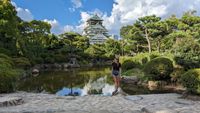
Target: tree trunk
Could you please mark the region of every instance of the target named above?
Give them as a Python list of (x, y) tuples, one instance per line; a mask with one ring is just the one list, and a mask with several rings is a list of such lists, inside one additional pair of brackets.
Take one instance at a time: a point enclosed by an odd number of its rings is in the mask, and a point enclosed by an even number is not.
[(158, 37), (157, 44), (157, 50), (160, 54), (161, 42), (161, 37)]
[(161, 46), (160, 42), (161, 41), (158, 41), (157, 50), (160, 54), (160, 44)]
[(145, 37), (148, 43), (149, 54), (150, 52), (151, 54), (151, 47), (150, 38), (149, 40), (147, 29), (145, 27)]

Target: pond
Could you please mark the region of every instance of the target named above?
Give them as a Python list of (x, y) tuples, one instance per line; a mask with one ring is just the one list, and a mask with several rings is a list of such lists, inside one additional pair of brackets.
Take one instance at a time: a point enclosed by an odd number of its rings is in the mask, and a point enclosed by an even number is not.
[(111, 74), (111, 69), (108, 67), (94, 67), (90, 68), (80, 68), (63, 70), (43, 71), (37, 76), (33, 76), (29, 78), (22, 80), (18, 83), (18, 87), (17, 89), (21, 91), (34, 92), (38, 92), (36, 93), (42, 92), (46, 92), (59, 95), (61, 96), (68, 95), (79, 95), (81, 96), (91, 94), (111, 95), (111, 94), (114, 89), (114, 87)]
[[(104, 95), (111, 95), (114, 90), (114, 85), (113, 80), (111, 74), (111, 68), (109, 67), (93, 67), (91, 68), (80, 68), (72, 69), (60, 70), (42, 71), (39, 75), (34, 77), (34, 76), (31, 77), (20, 81), (17, 86), (17, 90), (22, 91), (33, 92), (38, 93), (42, 92), (47, 93), (58, 94), (56, 95), (63, 96), (72, 95), (81, 96), (93, 94)], [(172, 91), (165, 91), (161, 90), (155, 91), (150, 91), (147, 87), (135, 85), (133, 84), (128, 84), (122, 83), (121, 86), (122, 90), (128, 94), (132, 95), (136, 94), (140, 94), (161, 93), (169, 93)]]

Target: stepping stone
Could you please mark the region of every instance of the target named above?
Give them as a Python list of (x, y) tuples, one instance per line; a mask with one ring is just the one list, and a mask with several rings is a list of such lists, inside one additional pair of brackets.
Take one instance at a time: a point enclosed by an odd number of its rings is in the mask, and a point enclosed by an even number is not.
[(24, 100), (22, 98), (18, 97), (0, 97), (0, 107), (6, 107), (13, 106), (20, 105), (24, 103)]
[(135, 101), (142, 100), (144, 98), (140, 96), (125, 96), (124, 98), (128, 100)]
[(194, 103), (189, 101), (179, 100), (180, 101), (175, 101), (176, 104), (187, 105), (194, 105)]

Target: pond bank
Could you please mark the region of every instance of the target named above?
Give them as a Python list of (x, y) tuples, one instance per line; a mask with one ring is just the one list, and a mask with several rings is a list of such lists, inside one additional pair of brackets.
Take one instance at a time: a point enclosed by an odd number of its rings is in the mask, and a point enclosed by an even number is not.
[(142, 95), (124, 96), (120, 94), (110, 97), (112, 96), (104, 96), (96, 95), (82, 96), (84, 97), (78, 96), (75, 97), (71, 96), (58, 96), (50, 94), (35, 93), (17, 92), (18, 93), (6, 94), (0, 94), (0, 102), (1, 102), (6, 99), (5, 98), (9, 99), (10, 98), (19, 98), (23, 99), (24, 102), (20, 105), (13, 106), (7, 107), (0, 107), (0, 113), (19, 113), (23, 112), (38, 113), (90, 113), (199, 113), (200, 111), (200, 101), (194, 101), (190, 100), (180, 99), (181, 95), (173, 93), (167, 94), (158, 94)]

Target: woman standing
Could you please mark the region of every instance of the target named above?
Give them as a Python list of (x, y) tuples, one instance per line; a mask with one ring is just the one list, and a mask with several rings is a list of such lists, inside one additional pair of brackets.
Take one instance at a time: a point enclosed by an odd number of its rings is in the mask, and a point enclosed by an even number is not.
[(119, 59), (115, 58), (112, 64), (112, 74), (115, 85), (115, 89), (113, 93), (111, 94), (114, 95), (117, 93), (119, 86), (120, 88), (120, 84), (121, 74), (120, 76), (121, 72), (121, 64), (119, 63)]

